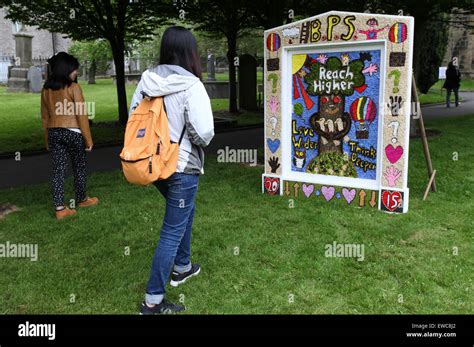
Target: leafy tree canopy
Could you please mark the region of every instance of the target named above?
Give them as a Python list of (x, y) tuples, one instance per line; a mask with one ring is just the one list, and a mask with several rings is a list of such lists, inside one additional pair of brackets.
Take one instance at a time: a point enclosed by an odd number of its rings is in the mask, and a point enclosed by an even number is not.
[(361, 86), (365, 83), (365, 78), (363, 73), (364, 63), (359, 59), (350, 61), (350, 63), (346, 66), (342, 64), (341, 60), (336, 57), (330, 57), (324, 65), (317, 61), (312, 63), (310, 70), (310, 73), (305, 76), (305, 81), (307, 84), (307, 89), (308, 94), (313, 95), (340, 94), (346, 96), (352, 95), (354, 91), (354, 88)]

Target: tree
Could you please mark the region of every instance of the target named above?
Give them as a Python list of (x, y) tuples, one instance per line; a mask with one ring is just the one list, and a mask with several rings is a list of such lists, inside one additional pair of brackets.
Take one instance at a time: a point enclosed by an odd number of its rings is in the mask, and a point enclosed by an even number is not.
[(411, 0), (372, 0), (368, 2), (368, 8), (372, 11), (393, 14), (397, 14), (399, 10), (402, 10), (404, 15), (409, 15), (415, 17), (414, 50), (413, 64), (414, 68), (414, 73), (417, 86), (422, 93), (427, 93), (431, 87), (438, 79), (438, 69), (441, 65), (446, 51), (449, 25), (453, 24), (449, 15), (455, 8), (464, 9), (472, 13), (474, 9), (472, 4), (472, 0), (419, 0), (415, 1)]
[(36, 1), (26, 0), (0, 0), (0, 5), (7, 6), (7, 18), (28, 25), (35, 25), (42, 29), (54, 32), (60, 31), (75, 40), (93, 40), (104, 39), (109, 42), (116, 70), (116, 84), (119, 109), (119, 120), (121, 124), (126, 124), (128, 117), (128, 111), (126, 95), (124, 61), (125, 42), (129, 40), (147, 40), (157, 26), (164, 21), (159, 15), (161, 8), (165, 8), (170, 6), (171, 1), (109, 0), (57, 0), (53, 1), (41, 0)]
[(253, 17), (254, 22), (254, 26), (261, 27), (268, 29), (292, 22), (292, 15), (298, 13), (302, 6), (302, 0), (261, 0), (259, 1), (245, 1), (245, 3)]
[(104, 40), (98, 40), (94, 41), (75, 41), (69, 50), (70, 53), (79, 59), (79, 61), (83, 63), (90, 64), (88, 67), (89, 68), (87, 73), (88, 77), (88, 84), (95, 84), (95, 77), (97, 68), (97, 64), (103, 63), (112, 58), (112, 54), (108, 42)]
[[(306, 73), (304, 69), (299, 71), (307, 84), (306, 90), (309, 95), (318, 96), (318, 111), (310, 117), (310, 124), (319, 136), (318, 141), (318, 154), (335, 152), (342, 155), (342, 139), (346, 136), (350, 129), (351, 125), (351, 119), (349, 115), (345, 110), (345, 97), (353, 94), (355, 88), (362, 86), (365, 82), (365, 78), (362, 71), (364, 67), (364, 62), (358, 59), (352, 60), (347, 65), (343, 65), (340, 59), (336, 57), (331, 57), (323, 63), (306, 56), (306, 60), (305, 65), (309, 67), (310, 72)], [(331, 122), (334, 129), (330, 129), (329, 123), (326, 130), (325, 122)]]
[[(348, 96), (354, 94), (354, 88), (362, 86), (365, 82), (365, 78), (362, 72), (364, 68), (364, 62), (358, 59), (350, 61), (350, 63), (346, 66), (342, 64), (341, 60), (335, 57), (331, 57), (323, 64), (317, 61), (311, 63), (310, 73), (305, 75), (305, 81), (308, 85), (307, 90), (308, 94), (318, 96), (322, 96), (331, 94)], [(351, 79), (345, 76), (336, 82), (340, 83), (343, 82), (348, 86), (333, 91), (329, 89), (333, 85), (329, 82), (328, 84), (329, 88), (325, 86), (326, 77), (321, 75), (321, 73), (337, 76), (347, 71), (352, 74)], [(316, 81), (321, 81), (321, 84), (318, 85), (316, 90), (314, 83)]]
[(239, 2), (230, 0), (202, 0), (198, 2), (191, 2), (183, 9), (186, 18), (195, 24), (195, 29), (207, 32), (211, 37), (225, 37), (227, 41), (227, 57), (229, 65), (229, 83), (230, 87), (229, 112), (234, 113), (238, 113), (237, 100), (236, 73), (235, 59), (237, 56), (237, 43), (239, 38), (247, 34), (254, 26), (253, 19), (247, 7), (242, 5), (247, 2), (244, 0)]
[[(294, 9), (294, 15), (300, 18), (312, 16), (333, 10), (359, 12), (369, 11), (373, 13), (390, 14), (398, 14), (401, 9), (404, 15), (410, 15), (415, 17), (414, 70), (417, 85), (421, 92), (426, 93), (438, 79), (438, 69), (442, 62), (446, 50), (447, 34), (450, 25), (468, 25), (464, 23), (458, 23), (447, 15), (456, 8), (463, 9), (471, 13), (474, 11), (472, 0), (361, 0), (322, 0), (318, 1), (310, 0), (280, 0), (274, 1), (265, 0), (254, 3), (254, 15), (265, 28), (270, 28), (281, 24), (282, 13), (290, 9)], [(268, 11), (264, 11), (260, 6), (270, 7)]]

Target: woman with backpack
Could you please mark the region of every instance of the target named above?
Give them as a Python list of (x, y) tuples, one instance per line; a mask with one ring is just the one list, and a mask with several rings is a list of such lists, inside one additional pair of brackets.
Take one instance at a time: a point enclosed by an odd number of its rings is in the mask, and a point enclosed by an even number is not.
[(71, 159), (74, 175), (75, 197), (76, 205), (80, 207), (86, 207), (98, 204), (98, 198), (89, 198), (86, 194), (86, 153), (92, 150), (93, 144), (83, 94), (81, 88), (77, 82), (77, 72), (79, 64), (76, 58), (64, 52), (60, 52), (48, 60), (50, 71), (49, 75), (43, 87), (41, 98), (41, 106), (42, 122), (45, 133), (45, 139), (46, 149), (51, 152), (53, 170), (52, 183), (53, 200), (55, 208), (55, 215), (58, 220), (76, 214), (76, 211), (65, 206), (64, 199), (64, 185), (68, 159), (68, 155)]
[(444, 83), (443, 88), (447, 89), (447, 93), (446, 100), (447, 108), (450, 108), (450, 99), (452, 91), (454, 91), (455, 101), (455, 106), (458, 107), (459, 105), (459, 91), (461, 78), (460, 73), (458, 69), (451, 60), (446, 71), (446, 79)]
[(196, 41), (192, 33), (183, 27), (173, 26), (166, 29), (161, 40), (159, 65), (144, 72), (132, 99), (130, 116), (144, 97), (164, 97), (164, 105), (168, 118), (170, 141), (180, 144), (176, 172), (166, 179), (154, 183), (166, 201), (166, 208), (158, 244), (153, 258), (150, 277), (146, 289), (145, 299), (140, 308), (140, 314), (163, 314), (184, 311), (185, 306), (173, 304), (165, 300), (166, 284), (171, 276), (170, 284), (176, 287), (201, 272), (199, 264), (192, 263), (190, 258), (192, 229), (195, 210), (195, 199), (198, 188), (199, 176), (204, 173), (204, 153), (203, 148), (209, 144), (214, 135), (213, 117), (210, 100), (201, 80), (201, 65)]

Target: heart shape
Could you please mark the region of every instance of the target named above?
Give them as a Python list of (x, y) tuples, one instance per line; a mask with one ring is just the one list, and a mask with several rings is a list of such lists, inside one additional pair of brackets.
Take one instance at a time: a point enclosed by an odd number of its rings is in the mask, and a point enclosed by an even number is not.
[(303, 184), (302, 187), (303, 192), (305, 195), (305, 196), (309, 198), (313, 192), (314, 190), (314, 185), (309, 185)]
[(346, 200), (349, 205), (354, 199), (356, 194), (356, 189), (352, 189), (350, 190), (346, 188), (343, 188), (342, 190), (342, 194)]
[(333, 187), (329, 187), (323, 186), (321, 189), (321, 191), (323, 195), (326, 200), (326, 201), (330, 201), (333, 197), (335, 193), (335, 188)]
[(267, 144), (271, 152), (274, 153), (277, 151), (280, 146), (280, 140), (278, 139), (273, 140), (269, 138), (267, 138)]
[(266, 192), (271, 195), (275, 195), (279, 190), (280, 182), (279, 178), (265, 177), (264, 180), (264, 187)]
[(387, 157), (390, 162), (390, 163), (394, 164), (395, 163), (400, 159), (404, 152), (403, 147), (400, 146), (394, 147), (390, 144), (385, 147), (385, 152)]
[(383, 191), (382, 196), (382, 202), (384, 206), (387, 210), (392, 212), (402, 207), (403, 205), (403, 197), (401, 193), (397, 191)]

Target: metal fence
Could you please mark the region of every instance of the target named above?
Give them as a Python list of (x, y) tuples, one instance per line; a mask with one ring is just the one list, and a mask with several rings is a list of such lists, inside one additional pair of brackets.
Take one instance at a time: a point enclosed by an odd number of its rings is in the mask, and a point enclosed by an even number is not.
[[(0, 83), (4, 84), (8, 82), (9, 72), (9, 67), (14, 65), (14, 56), (8, 56), (2, 55), (4, 56), (0, 56)], [(43, 78), (45, 78), (47, 67), (46, 69), (47, 63), (47, 61), (48, 57), (44, 57), (40, 56), (38, 57), (32, 58), (32, 65), (35, 66), (40, 67), (43, 75)]]
[[(155, 66), (158, 64), (158, 58), (138, 57), (125, 57), (125, 74), (129, 75), (142, 74), (145, 70)], [(115, 65), (113, 60), (96, 60), (96, 76), (115, 76)], [(216, 60), (216, 68), (215, 66), (216, 73), (227, 72), (228, 68), (227, 57), (217, 57)], [(80, 61), (79, 78), (87, 80), (91, 63), (90, 61)], [(207, 60), (204, 56), (201, 60), (202, 71), (206, 73)]]
[(0, 83), (7, 83), (8, 79), (8, 74), (9, 66), (13, 65), (13, 61), (14, 57), (12, 56), (0, 56)]
[[(125, 67), (126, 74), (140, 74), (147, 69), (156, 65), (158, 58), (151, 58), (133, 57), (131, 58), (126, 58)], [(97, 69), (96, 70), (96, 76), (110, 76), (115, 74), (115, 67), (112, 60), (100, 60), (96, 62)], [(14, 65), (14, 56), (0, 56), (0, 83), (7, 83), (9, 67)], [(48, 57), (39, 56), (32, 59), (32, 65), (41, 67), (43, 75), (45, 78), (47, 67), (47, 61)], [(216, 72), (228, 72), (228, 65), (225, 57), (216, 57)], [(90, 62), (82, 61), (79, 73), (81, 79), (87, 79), (90, 65)], [(204, 73), (206, 70), (206, 59), (202, 57), (201, 61)]]

